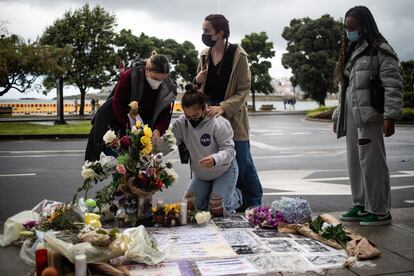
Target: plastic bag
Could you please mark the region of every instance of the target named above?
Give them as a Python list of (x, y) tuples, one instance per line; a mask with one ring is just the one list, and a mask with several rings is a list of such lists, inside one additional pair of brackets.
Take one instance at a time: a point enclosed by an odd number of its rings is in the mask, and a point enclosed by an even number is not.
[(54, 210), (58, 207), (62, 206), (63, 204), (64, 203), (52, 200), (44, 199), (31, 210), (45, 217), (48, 215), (52, 214)]
[(86, 256), (86, 262), (89, 263), (104, 261), (108, 260), (115, 257), (122, 256), (124, 252), (120, 251), (114, 250), (110, 247), (102, 247), (92, 246), (90, 242), (85, 242), (73, 245), (57, 238), (55, 236), (53, 233), (46, 233), (44, 237), (45, 240), (50, 247), (63, 255), (70, 261), (75, 264), (75, 257), (77, 254), (84, 253)]
[(143, 263), (150, 265), (154, 265), (159, 263), (167, 258), (167, 254), (159, 249), (156, 245), (155, 241), (150, 237), (144, 226), (140, 226), (138, 227), (126, 229), (123, 233), (127, 239), (127, 250), (125, 254), (126, 257), (136, 262)]
[(4, 247), (9, 245), (13, 242), (19, 239), (21, 230), (24, 230), (23, 224), (28, 221), (33, 220), (33, 221), (37, 221), (41, 220), (39, 214), (33, 211), (23, 211), (7, 219), (4, 225), (4, 228), (3, 235), (0, 235), (0, 246)]

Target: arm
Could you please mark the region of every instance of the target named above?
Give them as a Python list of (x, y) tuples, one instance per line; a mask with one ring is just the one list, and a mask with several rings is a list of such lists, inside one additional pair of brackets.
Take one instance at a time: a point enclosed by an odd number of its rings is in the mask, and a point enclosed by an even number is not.
[(127, 70), (121, 77), (117, 84), (114, 95), (112, 99), (112, 108), (115, 116), (117, 120), (121, 127), (121, 128), (126, 129), (127, 125), (129, 124), (129, 120), (127, 114), (129, 113), (129, 109), (128, 105), (130, 100), (130, 81), (131, 71)]
[(380, 66), (379, 71), (379, 77), (384, 88), (384, 120), (399, 120), (402, 116), (402, 79), (399, 71), (399, 67), (397, 58), (389, 55), (383, 54), (379, 50), (379, 62)]
[(157, 118), (155, 123), (154, 126), (154, 130), (158, 130), (160, 133), (160, 135), (163, 135), (168, 128), (169, 124), (171, 120), (171, 114), (172, 116), (171, 110), (172, 106), (170, 105), (168, 105), (160, 114)]
[(182, 129), (183, 121), (181, 115), (173, 124), (171, 130), (172, 131), (174, 135), (176, 140), (176, 144), (177, 146), (183, 143)]
[(233, 135), (233, 131), (231, 126), (228, 120), (223, 118), (224, 117), (219, 117), (223, 123), (220, 123), (215, 129), (214, 134), (214, 138), (218, 146), (218, 152), (212, 155), (216, 166), (221, 166), (230, 164), (235, 157), (236, 154), (234, 146)]
[(251, 75), (250, 70), (248, 64), (247, 56), (244, 54), (242, 54), (239, 61), (237, 65), (239, 71), (237, 76), (235, 76), (238, 81), (234, 95), (222, 102), (220, 104), (227, 118), (235, 116), (242, 108), (246, 104), (246, 99), (250, 93), (251, 79)]

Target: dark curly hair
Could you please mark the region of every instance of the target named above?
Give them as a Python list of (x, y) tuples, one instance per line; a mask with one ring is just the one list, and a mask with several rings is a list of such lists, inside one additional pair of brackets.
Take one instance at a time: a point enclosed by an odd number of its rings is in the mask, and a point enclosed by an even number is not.
[[(352, 17), (358, 20), (363, 30), (362, 36), (364, 37), (370, 47), (375, 50), (380, 51), (388, 55), (398, 58), (394, 51), (388, 51), (380, 47), (381, 43), (385, 43), (389, 45), (387, 41), (379, 31), (378, 27), (372, 14), (368, 8), (364, 6), (355, 6), (347, 11), (345, 15), (344, 20), (348, 17)], [(335, 86), (342, 82), (343, 78), (343, 73), (344, 67), (350, 56), (347, 52), (350, 45), (349, 41), (347, 37), (345, 29), (344, 29), (338, 61), (335, 69), (334, 78), (334, 82)]]

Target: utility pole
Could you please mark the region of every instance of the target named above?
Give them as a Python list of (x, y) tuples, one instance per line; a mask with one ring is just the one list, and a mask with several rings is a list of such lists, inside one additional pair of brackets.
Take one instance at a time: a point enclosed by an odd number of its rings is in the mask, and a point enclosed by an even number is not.
[(411, 71), (410, 80), (411, 93), (410, 98), (410, 107), (413, 108), (414, 108), (414, 90), (413, 81), (414, 69)]

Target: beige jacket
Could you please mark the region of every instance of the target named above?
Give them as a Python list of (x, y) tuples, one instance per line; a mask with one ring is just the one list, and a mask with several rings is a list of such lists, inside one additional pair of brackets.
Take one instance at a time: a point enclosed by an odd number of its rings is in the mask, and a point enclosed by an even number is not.
[[(224, 112), (223, 116), (229, 120), (234, 132), (234, 141), (244, 141), (249, 140), (249, 125), (247, 111), (247, 99), (250, 92), (251, 80), (251, 75), (248, 63), (247, 54), (241, 46), (238, 46), (236, 50), (233, 62), (232, 70), (224, 97), (224, 101), (219, 104), (223, 108)], [(208, 50), (210, 49), (204, 49), (201, 54), (201, 61), (207, 60)], [(197, 72), (201, 71), (202, 65), (200, 61)], [(201, 90), (204, 91), (204, 82), (201, 87)]]

